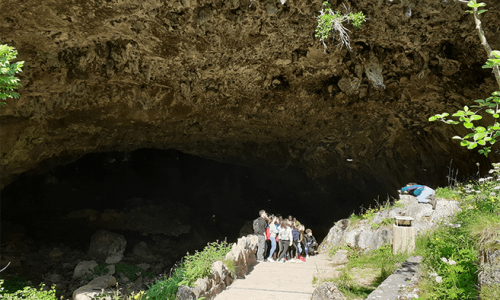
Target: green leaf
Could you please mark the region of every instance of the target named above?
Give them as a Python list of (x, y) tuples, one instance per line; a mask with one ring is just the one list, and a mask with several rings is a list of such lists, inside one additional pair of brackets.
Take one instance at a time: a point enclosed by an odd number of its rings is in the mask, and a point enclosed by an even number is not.
[(495, 111), (492, 109), (486, 109), (486, 112), (490, 114), (495, 114)]
[(469, 122), (466, 122), (462, 125), (464, 125), (464, 127), (469, 129), (475, 126), (473, 124)]
[(476, 141), (478, 140), (482, 140), (486, 135), (486, 133), (482, 132), (478, 133), (477, 132), (474, 136), (474, 140)]
[(469, 111), (469, 107), (468, 106), (464, 106), (464, 111), (467, 112)]
[(468, 146), (466, 147), (469, 149), (473, 149), (477, 147), (477, 143), (475, 142), (470, 142)]
[(464, 111), (460, 111), (462, 110), (458, 111), (451, 116), (458, 117), (463, 116), (465, 115)]
[(462, 140), (462, 137), (458, 136), (455, 136), (451, 139), (458, 139)]
[(478, 140), (478, 142), (477, 140), (478, 144), (483, 146), (487, 143), (483, 140)]
[(473, 121), (482, 119), (482, 116), (478, 115), (471, 115), (471, 120)]
[(478, 132), (485, 132), (486, 130), (484, 127), (480, 126), (479, 126), (475, 128), (475, 131)]
[(499, 118), (500, 116), (499, 114), (494, 114), (493, 117), (495, 118)]
[(429, 118), (429, 119), (427, 120), (431, 122), (437, 120), (438, 118), (438, 116), (433, 116)]
[(460, 144), (462, 145), (460, 146), (467, 146), (471, 143), (470, 142), (466, 140), (462, 140)]
[(479, 9), (478, 14), (481, 14), (488, 11), (489, 10), (480, 10)]

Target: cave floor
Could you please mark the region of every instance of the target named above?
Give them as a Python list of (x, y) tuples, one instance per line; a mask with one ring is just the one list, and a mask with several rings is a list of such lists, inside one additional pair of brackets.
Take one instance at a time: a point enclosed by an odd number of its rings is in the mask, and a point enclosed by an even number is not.
[(250, 300), (273, 299), (301, 300), (310, 299), (314, 290), (313, 279), (317, 274), (328, 273), (337, 268), (331, 264), (328, 254), (320, 254), (310, 257), (305, 263), (295, 263), (289, 262), (285, 263), (271, 262), (258, 263), (245, 279), (239, 279), (234, 282), (224, 291), (215, 298), (217, 300), (228, 300), (233, 299)]

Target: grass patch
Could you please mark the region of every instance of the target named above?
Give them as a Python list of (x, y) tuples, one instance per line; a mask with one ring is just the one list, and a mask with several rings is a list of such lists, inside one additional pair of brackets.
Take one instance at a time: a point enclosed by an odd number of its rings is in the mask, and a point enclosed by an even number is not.
[[(404, 262), (410, 255), (409, 253), (396, 254), (392, 254), (392, 249), (391, 245), (384, 245), (383, 247), (366, 252), (360, 250), (352, 249), (348, 247), (336, 247), (331, 250), (329, 254), (334, 255), (338, 250), (347, 249), (349, 261), (346, 266), (341, 270), (341, 274), (336, 278), (330, 278), (325, 281), (334, 281), (341, 291), (348, 300), (353, 299), (364, 299), (374, 290)], [(312, 283), (316, 284), (318, 280), (314, 278)]]
[(393, 254), (391, 245), (387, 244), (378, 249), (371, 250), (367, 252), (363, 252), (360, 250), (353, 250), (348, 254), (349, 260), (347, 264), (347, 268), (351, 269), (356, 267), (361, 268), (385, 269), (391, 273), (399, 267), (411, 254), (409, 253), (403, 253)]
[(353, 275), (349, 272), (347, 268), (343, 268), (340, 275), (338, 278), (326, 280), (327, 281), (333, 281), (337, 286), (342, 293), (348, 300), (362, 298), (360, 299), (364, 299), (376, 288), (371, 286), (364, 286), (357, 283), (354, 279)]
[(436, 197), (441, 198), (450, 199), (454, 199), (456, 200), (459, 195), (459, 190), (455, 188), (451, 187), (445, 187), (441, 188), (441, 187), (436, 189)]

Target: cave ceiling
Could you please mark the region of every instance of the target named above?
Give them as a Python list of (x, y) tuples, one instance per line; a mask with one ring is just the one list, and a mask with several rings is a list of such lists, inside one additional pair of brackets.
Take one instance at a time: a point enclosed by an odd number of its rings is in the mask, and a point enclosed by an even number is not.
[[(39, 172), (75, 160), (88, 153), (111, 151), (131, 151), (141, 148), (174, 149), (197, 156), (244, 165), (283, 168), (290, 166), (301, 169), (311, 178), (330, 178), (364, 187), (368, 181), (379, 183), (382, 188), (394, 188), (406, 180), (442, 180), (451, 159), (464, 171), (474, 170), (476, 161), (487, 161), (461, 148), (451, 137), (457, 133), (452, 127), (426, 121), (430, 115), (452, 110), (487, 96), (496, 88), (490, 71), (481, 68), (486, 59), (465, 4), (449, 0), (392, 1), (372, 0), (345, 1), (356, 11), (362, 11), (369, 19), (362, 29), (351, 31), (351, 50), (329, 44), (326, 53), (321, 42), (315, 36), (316, 19), (322, 0), (288, 0), (283, 6), (280, 1), (218, 0), (110, 0), (102, 1), (51, 0), (3, 0), (0, 9), (9, 13), (0, 15), (0, 42), (15, 46), (25, 64), (21, 77), (20, 99), (10, 100), (1, 110), (1, 150), (0, 157), (2, 186), (6, 186), (22, 173)], [(500, 4), (489, 3), (488, 12), (482, 16), (487, 37), (493, 49), (500, 49)], [(335, 7), (342, 8), (341, 1), (329, 1)]]

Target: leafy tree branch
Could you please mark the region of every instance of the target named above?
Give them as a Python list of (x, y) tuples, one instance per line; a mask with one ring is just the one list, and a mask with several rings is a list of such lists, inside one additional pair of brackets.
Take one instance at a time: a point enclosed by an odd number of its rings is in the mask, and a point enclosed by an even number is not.
[[(458, 118), (458, 121), (453, 119), (447, 119), (450, 113), (437, 114), (429, 118), (429, 122), (438, 120), (451, 125), (461, 124), (471, 132), (464, 136), (455, 136), (452, 138), (461, 140), (461, 145), (469, 149), (473, 149), (480, 146), (478, 152), (487, 156), (491, 151), (491, 146), (495, 144), (500, 138), (500, 71), (500, 51), (493, 51), (486, 39), (479, 15), (487, 11), (481, 8), (485, 7), (486, 3), (479, 3), (475, 0), (467, 1), (467, 4), (472, 10), (466, 11), (474, 15), (476, 27), (480, 40), (489, 58), (483, 68), (492, 68), (496, 80), (499, 87), (499, 91), (493, 92), (491, 97), (485, 99), (474, 100), (477, 104), (470, 107), (465, 106), (463, 110), (459, 110), (451, 116)], [(483, 119), (483, 116), (478, 113), (483, 112), (493, 117), (493, 124), (485, 127), (474, 124), (474, 122)], [(478, 108), (474, 111), (470, 108)], [(466, 1), (460, 0), (462, 3)]]
[(19, 94), (14, 91), (16, 89), (20, 86), (19, 79), (14, 76), (17, 73), (22, 71), (21, 69), (25, 61), (21, 61), (14, 63), (9, 63), (17, 57), (17, 52), (14, 47), (9, 47), (11, 46), (1, 44), (0, 47), (0, 106), (5, 106), (6, 102), (1, 100), (5, 100), (8, 98), (19, 98)]

